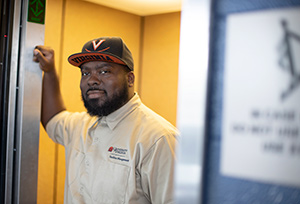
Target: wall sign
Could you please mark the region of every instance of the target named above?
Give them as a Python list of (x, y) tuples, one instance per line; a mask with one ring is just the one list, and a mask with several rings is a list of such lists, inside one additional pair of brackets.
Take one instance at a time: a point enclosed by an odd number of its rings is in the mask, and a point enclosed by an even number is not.
[(300, 20), (300, 8), (289, 8), (291, 9), (270, 10), (230, 15), (227, 19), (226, 48), (224, 80), (224, 95), (222, 130), (221, 163), (221, 173), (225, 175), (270, 183), (274, 183), (292, 186), (300, 186)]

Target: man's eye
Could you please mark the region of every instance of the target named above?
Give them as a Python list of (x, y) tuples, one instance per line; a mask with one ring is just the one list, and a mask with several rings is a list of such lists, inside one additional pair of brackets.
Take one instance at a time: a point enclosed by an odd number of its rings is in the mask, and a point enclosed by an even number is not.
[(82, 76), (88, 76), (89, 74), (89, 72), (82, 72)]
[(102, 70), (101, 69), (100, 74), (106, 74), (110, 72), (107, 70)]

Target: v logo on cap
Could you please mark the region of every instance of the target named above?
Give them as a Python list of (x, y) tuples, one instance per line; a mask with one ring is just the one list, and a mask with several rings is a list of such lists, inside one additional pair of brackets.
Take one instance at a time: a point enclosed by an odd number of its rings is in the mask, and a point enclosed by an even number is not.
[(94, 50), (98, 50), (96, 49), (106, 40), (100, 40), (96, 45), (96, 41), (94, 41), (96, 40), (92, 41), (94, 49)]
[[(108, 50), (110, 47), (105, 48), (101, 50), (97, 50), (99, 47), (105, 40), (100, 40), (97, 44), (95, 39), (93, 42), (92, 40), (92, 46), (93, 44), (94, 51), (101, 52)], [(87, 52), (91, 52), (92, 51), (87, 49), (87, 48), (85, 49)]]

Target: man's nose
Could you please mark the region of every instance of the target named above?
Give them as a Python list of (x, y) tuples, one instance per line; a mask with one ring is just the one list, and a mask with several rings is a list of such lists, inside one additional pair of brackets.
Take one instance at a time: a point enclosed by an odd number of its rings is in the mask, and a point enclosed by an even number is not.
[(95, 74), (92, 74), (92, 72), (88, 80), (88, 83), (90, 86), (95, 85), (99, 85), (101, 82), (101, 78), (99, 75)]

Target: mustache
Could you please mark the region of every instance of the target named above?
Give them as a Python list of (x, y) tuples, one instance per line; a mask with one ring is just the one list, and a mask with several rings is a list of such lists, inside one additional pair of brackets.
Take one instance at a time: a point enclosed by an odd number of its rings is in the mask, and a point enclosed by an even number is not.
[(86, 95), (89, 91), (91, 91), (95, 90), (102, 91), (106, 94), (107, 93), (106, 90), (102, 89), (98, 87), (92, 87), (88, 88), (88, 90), (86, 91)]

